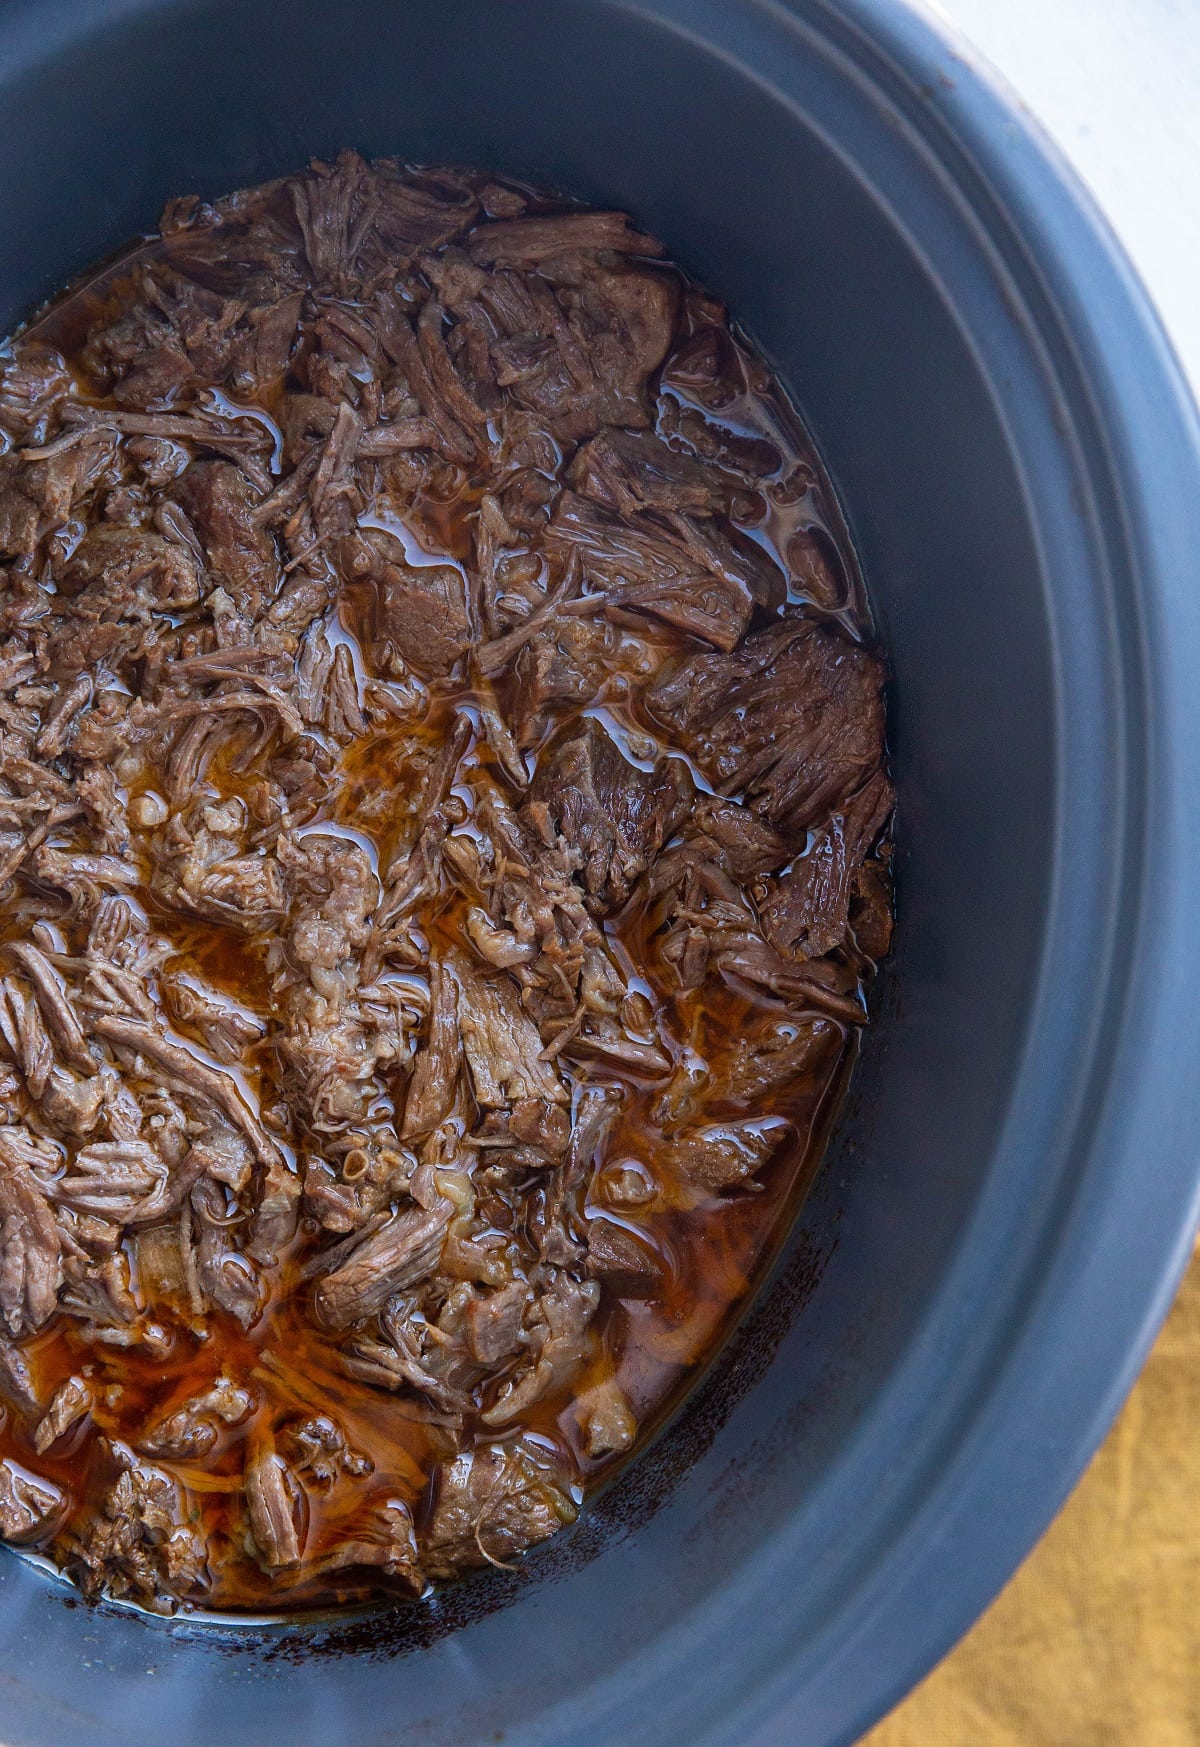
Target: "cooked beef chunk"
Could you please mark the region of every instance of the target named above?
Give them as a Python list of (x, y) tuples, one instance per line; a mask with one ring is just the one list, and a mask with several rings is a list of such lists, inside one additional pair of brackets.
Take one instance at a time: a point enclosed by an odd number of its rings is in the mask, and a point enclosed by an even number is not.
[(861, 866), (855, 879), (850, 908), (850, 927), (856, 947), (870, 960), (877, 962), (887, 956), (891, 946), (893, 927), (892, 887), (890, 865), (881, 859), (869, 859)]
[(374, 591), (371, 652), (375, 665), (384, 674), (403, 672), (405, 665), (425, 675), (446, 675), (466, 650), (470, 636), (464, 576), (456, 566), (448, 564), (409, 565), (399, 540), (375, 528), (348, 539), (340, 557), (348, 576), (368, 582)]
[(700, 796), (695, 807), (692, 829), (695, 841), (705, 854), (737, 883), (745, 884), (780, 867), (788, 857), (787, 839), (748, 807), (711, 796)]
[(530, 746), (540, 738), (546, 726), (548, 707), (585, 703), (597, 693), (615, 654), (618, 641), (612, 627), (602, 622), (568, 618), (550, 622), (528, 639), (513, 661), (511, 693), (514, 728), (519, 745)]
[(544, 817), (568, 843), (590, 899), (599, 912), (620, 907), (628, 898), (632, 888), (687, 813), (694, 793), (691, 777), (681, 760), (661, 758), (648, 773), (631, 764), (596, 719), (586, 718), (577, 732), (543, 755), (529, 795), (527, 813), (536, 828)]
[(5, 1396), (24, 1412), (31, 1415), (40, 1412), (40, 1405), (26, 1358), (20, 1347), (0, 1336), (0, 1395)]
[(474, 190), (455, 171), (443, 169), (405, 170), (394, 164), (376, 165), (374, 224), (366, 253), (376, 251), (387, 268), (396, 260), (406, 265), (419, 251), (436, 248), (463, 232), (479, 212), (479, 199)]
[[(508, 528), (514, 535), (539, 533), (544, 527), (558, 492), (557, 483), (531, 464), (513, 474), (495, 500)], [(557, 459), (556, 447), (551, 444), (547, 462), (553, 467)]]
[(633, 230), (626, 214), (617, 212), (590, 211), (521, 218), (478, 226), (469, 247), (472, 258), (485, 266), (532, 266), (561, 255), (571, 255), (583, 250), (608, 250), (651, 257), (663, 254), (662, 246), (654, 239)]
[(336, 1422), (322, 1413), (289, 1427), (288, 1440), (293, 1472), (307, 1476), (324, 1490), (332, 1487), (343, 1474), (355, 1479), (367, 1476), (373, 1471), (373, 1465), (367, 1456), (348, 1447), (344, 1433)]
[(246, 302), (226, 297), (160, 262), (143, 265), (141, 283), (145, 301), (106, 325), (94, 326), (83, 355), (89, 374), (123, 406), (157, 411), (172, 406), (183, 393), (216, 381), (241, 394), (259, 394), (271, 388), (285, 370), (297, 336), (302, 296), (297, 291), (278, 296), (265, 286), (263, 301)]
[(686, 298), (682, 330), (663, 369), (663, 384), (684, 397), (714, 408), (729, 406), (749, 388), (744, 362), (728, 331), (724, 307), (704, 294), (693, 291)]
[(141, 1139), (97, 1142), (79, 1149), (66, 1174), (55, 1181), (50, 1191), (55, 1201), (79, 1213), (100, 1215), (122, 1225), (159, 1218), (167, 1203), (168, 1167), (153, 1147)]
[(64, 1381), (56, 1391), (45, 1414), (39, 1422), (34, 1434), (34, 1449), (42, 1455), (78, 1425), (92, 1410), (93, 1392), (90, 1384), (84, 1378), (73, 1376)]
[(30, 560), (36, 550), (44, 519), (40, 492), (16, 459), (6, 455), (0, 458), (0, 557)]
[(371, 938), (370, 916), (379, 899), (379, 883), (365, 850), (355, 842), (316, 829), (288, 847), (285, 856), (291, 895), (277, 984), (281, 1023), (274, 1042), (286, 1085), (302, 1091), (309, 1129), (326, 1145), (326, 1136), (343, 1134), (367, 1119), (386, 1071), (409, 1058), (401, 1007), (381, 993), (377, 1002), (364, 989), (362, 956)]
[(844, 604), (847, 591), (840, 564), (830, 542), (818, 529), (800, 529), (788, 540), (785, 552), (792, 590), (810, 600), (821, 610), (834, 612)]
[(0, 1318), (14, 1340), (40, 1329), (54, 1313), (62, 1280), (62, 1237), (40, 1181), (25, 1158), (12, 1158), (12, 1151), (3, 1144), (7, 1136), (0, 1133)]
[(411, 1511), (402, 1501), (393, 1499), (383, 1506), (362, 1529), (311, 1561), (307, 1569), (309, 1577), (320, 1577), (358, 1567), (377, 1572), (409, 1595), (420, 1596), (427, 1586), (421, 1566)]
[(480, 1415), (483, 1424), (492, 1428), (510, 1425), (537, 1403), (563, 1386), (579, 1371), (589, 1354), (588, 1329), (599, 1305), (600, 1289), (594, 1282), (581, 1283), (566, 1271), (551, 1270), (548, 1285), (536, 1299), (526, 1325), (530, 1359), (501, 1390), (495, 1402)]
[(95, 1030), (102, 1037), (135, 1058), (141, 1058), (182, 1091), (225, 1118), (243, 1135), (261, 1163), (269, 1168), (280, 1160), (279, 1149), (245, 1101), (236, 1081), (228, 1074), (210, 1067), (141, 1021), (103, 1015), (95, 1021)]
[(477, 301), (462, 316), (477, 323), (496, 385), (541, 420), (561, 442), (576, 442), (606, 425), (646, 427), (650, 422), (646, 391), (647, 380), (660, 364), (668, 347), (678, 299), (675, 283), (667, 275), (618, 263), (607, 265), (593, 253), (568, 247), (550, 250), (529, 272), (500, 260), (478, 290)]
[(539, 1246), (542, 1256), (551, 1262), (573, 1266), (584, 1252), (580, 1201), (588, 1176), (616, 1121), (619, 1111), (618, 1099), (608, 1087), (590, 1086), (582, 1090), (565, 1158), (555, 1169), (544, 1192)]
[(389, 1305), (379, 1320), (382, 1340), (363, 1334), (353, 1337), (341, 1351), (342, 1368), (350, 1378), (383, 1390), (414, 1393), (427, 1399), (444, 1424), (459, 1431), (470, 1405), (469, 1395), (445, 1374), (448, 1360), (450, 1368), (456, 1370), (455, 1357), (438, 1343), (432, 1353), (428, 1350), (430, 1337), (420, 1325), (413, 1327), (399, 1307)]
[(300, 1212), (301, 1186), (298, 1175), (283, 1162), (277, 1160), (267, 1168), (263, 1180), (261, 1192), (251, 1223), (245, 1250), (251, 1259), (267, 1267), (276, 1265), (296, 1236)]
[(859, 641), (857, 577), (826, 480), (777, 388), (726, 318), (623, 214), (588, 210), (474, 173), (343, 154), (226, 200), (173, 200), (152, 237), (5, 348), (0, 367), (0, 1205), (0, 1536), (45, 1549), (86, 1591), (150, 1608), (291, 1609), (424, 1591), (479, 1564), (506, 1565), (573, 1519), (584, 1493), (660, 1414), (664, 1359), (699, 1360), (685, 1290), (704, 1276), (713, 1337), (775, 1242), (794, 1174), (771, 1159), (790, 1143), (813, 1149), (892, 921), (881, 667)]
[(467, 915), (464, 928), (473, 947), (484, 962), (498, 969), (510, 969), (530, 962), (537, 956), (537, 947), (530, 941), (522, 941), (508, 928), (495, 925), (481, 908), (474, 906)]
[(672, 1162), (689, 1180), (706, 1189), (719, 1191), (748, 1183), (780, 1144), (786, 1132), (782, 1126), (763, 1124), (753, 1120), (704, 1125), (680, 1135), (672, 1146)]
[(715, 1112), (742, 1113), (774, 1108), (785, 1094), (809, 1095), (822, 1084), (842, 1045), (842, 1029), (833, 1019), (813, 1015), (780, 1017), (766, 1014), (728, 1036), (720, 1035), (704, 1050), (710, 1064), (697, 1079), (697, 1062), (686, 1063), (656, 1103), (655, 1118), (671, 1130), (706, 1108)]
[(493, 976), (476, 975), (461, 955), (453, 961), (453, 974), (459, 988), (458, 1026), (476, 1100), (484, 1108), (509, 1107), (528, 1100), (543, 1099), (555, 1104), (568, 1101), (568, 1095), (552, 1065), (542, 1060), (542, 1042), (535, 1025), (519, 1006), (517, 991), (503, 972)]
[(55, 1045), (70, 1066), (89, 1074), (94, 1071), (96, 1064), (88, 1049), (80, 1021), (69, 1000), (63, 980), (40, 948), (31, 943), (14, 941), (7, 944), (7, 956), (14, 960), (28, 978), (38, 1007)]
[(150, 1429), (140, 1446), (143, 1453), (157, 1459), (195, 1460), (207, 1456), (218, 1443), (221, 1426), (234, 1426), (247, 1418), (255, 1406), (254, 1396), (224, 1376), (219, 1376), (209, 1389), (185, 1402)]
[(577, 1510), (563, 1466), (541, 1445), (522, 1438), (512, 1443), (482, 1446), (463, 1452), (442, 1466), (438, 1477), (433, 1514), (420, 1542), (425, 1569), (432, 1578), (443, 1578), (485, 1563), (504, 1566), (575, 1519)]
[(774, 441), (731, 429), (708, 419), (695, 408), (682, 405), (671, 396), (665, 394), (659, 402), (658, 428), (664, 437), (678, 439), (701, 459), (745, 476), (750, 483), (765, 480), (782, 469), (784, 458)]
[(479, 209), (473, 190), (450, 170), (405, 171), (387, 159), (370, 166), (354, 152), (341, 152), (333, 165), (314, 162), (309, 173), (286, 184), (303, 251), (315, 285), (324, 291), (345, 294), (397, 264), (407, 267), (421, 250), (446, 242), (467, 226)]
[(55, 758), (63, 751), (76, 717), (91, 702), (94, 686), (91, 674), (81, 674), (61, 694), (47, 715), (34, 743), (34, 750), (41, 758)]
[(561, 1106), (536, 1098), (518, 1101), (513, 1105), (508, 1122), (508, 1132), (518, 1144), (543, 1154), (547, 1160), (555, 1160), (563, 1156), (569, 1146), (572, 1124)]
[(458, 983), (450, 969), (435, 961), (430, 970), (431, 994), (427, 1037), (424, 1046), (416, 1055), (405, 1107), (403, 1134), (407, 1140), (435, 1129), (449, 1112), (462, 1060), (462, 1044), (458, 1027)]
[(245, 474), (229, 461), (209, 460), (193, 462), (174, 486), (174, 497), (203, 542), (211, 584), (223, 589), (236, 611), (253, 621), (277, 594), (280, 582), (280, 566), (273, 539), (256, 517), (257, 499)]
[[(581, 1021), (577, 1030), (562, 1040), (563, 1054), (638, 1081), (656, 1080), (671, 1072), (671, 1057), (664, 1045), (662, 1035), (644, 997), (626, 995), (623, 984), (610, 985), (602, 991), (592, 985), (586, 965), (582, 982)], [(587, 956), (593, 961), (599, 955), (593, 952)]]
[[(465, 468), (474, 462), (481, 447), (486, 417), (455, 372), (442, 341), (439, 307), (428, 301), (414, 322), (394, 298), (381, 299), (382, 343), (401, 374), (407, 390), (405, 409), (418, 416), (411, 422), (394, 422), (377, 433), (383, 454), (417, 447), (438, 450), (452, 463)], [(460, 416), (464, 398), (471, 410), (464, 424)], [(399, 471), (394, 464), (389, 477), (396, 478)], [(366, 447), (374, 448), (376, 439), (372, 436)], [(423, 466), (416, 477), (424, 479)]]
[(466, 1342), (471, 1355), (480, 1365), (490, 1368), (517, 1351), (521, 1343), (523, 1317), (529, 1290), (524, 1283), (515, 1282), (495, 1293), (475, 1293), (466, 1310)]
[(726, 652), (735, 648), (749, 624), (755, 605), (776, 606), (782, 593), (782, 576), (764, 552), (732, 531), (725, 535), (679, 514), (666, 519), (645, 515), (623, 514), (566, 490), (560, 497), (544, 540), (550, 557), (564, 567), (576, 553), (587, 590), (604, 596), (607, 611), (656, 621)]
[(54, 1530), (55, 1522), (65, 1511), (68, 1501), (60, 1489), (47, 1481), (22, 1472), (10, 1459), (0, 1460), (0, 1536), (19, 1545), (37, 1544), (48, 1539)]
[(284, 911), (284, 888), (276, 858), (247, 848), (250, 823), (244, 804), (237, 797), (222, 803), (202, 802), (169, 818), (154, 843), (156, 866), (153, 882), (163, 902), (253, 934), (281, 921)]
[(0, 363), (0, 424), (13, 439), (22, 444), (34, 444), (44, 440), (49, 419), (59, 408), (63, 400), (75, 395), (75, 385), (60, 352), (36, 338), (25, 338), (12, 343)]
[(183, 548), (144, 530), (97, 526), (84, 536), (59, 577), (59, 593), (64, 602), (59, 622), (48, 643), (52, 670), (73, 681), (79, 670), (101, 660), (113, 665), (123, 656), (139, 653), (153, 615), (193, 607), (199, 595), (195, 562)]
[(824, 956), (844, 940), (848, 926), (851, 897), (865, 855), (890, 814), (895, 799), (888, 779), (879, 771), (858, 793), (852, 796), (813, 837), (803, 856), (772, 881), (760, 907), (765, 935), (780, 951), (800, 959)]
[(89, 439), (57, 452), (53, 444), (42, 454), (29, 450), (27, 459), (11, 453), (0, 456), (0, 555), (28, 562), (33, 558), (41, 541), (56, 534), (68, 520), (75, 505), (104, 474), (112, 452), (102, 438)]
[(131, 1599), (156, 1612), (172, 1613), (181, 1599), (200, 1596), (207, 1582), (204, 1543), (189, 1518), (181, 1487), (164, 1470), (138, 1463), (127, 1449), (115, 1444), (111, 1452), (122, 1472), (105, 1496), (101, 1514), (91, 1518), (78, 1540), (72, 1540), (67, 1549), (68, 1567), (76, 1574), (86, 1594), (95, 1595), (105, 1591), (121, 1599)]
[(195, 1226), (195, 1265), (196, 1299), (201, 1310), (217, 1309), (232, 1317), (247, 1331), (257, 1322), (262, 1312), (264, 1296), (262, 1282), (255, 1265), (228, 1238), (225, 1199), (218, 1184), (210, 1179), (202, 1179), (192, 1190), (190, 1200)]
[(696, 654), (682, 658), (651, 685), (645, 701), (652, 716), (686, 747), (710, 779), (726, 792), (745, 789), (771, 823), (801, 832), (878, 773), (883, 749), (882, 668), (862, 647), (800, 615), (788, 613), (775, 624), (751, 634), (734, 654)]
[(258, 1016), (218, 997), (191, 978), (176, 976), (161, 979), (161, 987), (166, 1007), (175, 1025), (197, 1037), (218, 1060), (229, 1065), (240, 1061), (249, 1047), (261, 1040), (265, 1033), (265, 1024)]
[(323, 1324), (338, 1331), (377, 1312), (392, 1294), (425, 1278), (436, 1268), (453, 1208), (449, 1201), (439, 1200), (432, 1209), (415, 1208), (394, 1216), (381, 1229), (358, 1246), (349, 1259), (322, 1280), (315, 1291), (315, 1307)]
[(587, 1227), (588, 1267), (592, 1274), (617, 1297), (640, 1299), (658, 1296), (663, 1284), (663, 1268), (657, 1257), (644, 1241), (627, 1229), (605, 1218), (592, 1218)]
[(867, 1017), (861, 994), (859, 970), (850, 958), (832, 955), (820, 960), (798, 961), (785, 956), (749, 927), (720, 933), (715, 943), (714, 966), (730, 984), (746, 990), (752, 998), (774, 998), (798, 1010), (816, 1009), (852, 1025), (865, 1025)]
[(594, 1460), (623, 1453), (631, 1447), (637, 1435), (637, 1424), (624, 1394), (615, 1380), (610, 1378), (593, 1386), (577, 1398), (575, 1413), (583, 1437), (586, 1454)]
[(257, 1555), (266, 1569), (273, 1571), (300, 1564), (303, 1550), (303, 1494), (289, 1467), (268, 1443), (259, 1443), (246, 1466), (244, 1481), (249, 1529)]
[[(475, 1290), (470, 1284), (460, 1283), (448, 1291), (435, 1319), (414, 1317), (414, 1298), (397, 1293), (387, 1303), (377, 1322), (382, 1340), (359, 1334), (343, 1350), (343, 1366), (350, 1375), (384, 1389), (415, 1392), (426, 1398), (445, 1420), (459, 1429), (473, 1407), (472, 1389), (482, 1374), (465, 1340), (465, 1318)], [(443, 1253), (442, 1271), (449, 1277), (463, 1270), (454, 1268), (452, 1250), (464, 1248), (451, 1230)]]
[(744, 489), (743, 481), (670, 446), (650, 432), (607, 429), (578, 450), (567, 475), (578, 491), (626, 518), (647, 510), (664, 514), (728, 514), (737, 495)]
[(595, 938), (596, 928), (585, 906), (583, 891), (573, 878), (573, 862), (569, 847), (560, 839), (550, 844), (533, 836), (494, 789), (483, 788), (476, 813), (481, 829), (471, 836), (454, 834), (445, 841), (445, 858), (457, 887), (486, 909), (495, 928), (506, 930), (518, 946), (533, 946), (533, 955), (510, 952), (511, 973), (522, 989), (522, 1000), (543, 1027), (549, 1018), (573, 1012), (587, 944)]
[(350, 289), (352, 272), (362, 238), (362, 225), (353, 221), (370, 189), (363, 174), (365, 167), (353, 154), (345, 154), (332, 166), (314, 163), (311, 174), (293, 180), (289, 190), (303, 249), (314, 282), (324, 289), (344, 293)]

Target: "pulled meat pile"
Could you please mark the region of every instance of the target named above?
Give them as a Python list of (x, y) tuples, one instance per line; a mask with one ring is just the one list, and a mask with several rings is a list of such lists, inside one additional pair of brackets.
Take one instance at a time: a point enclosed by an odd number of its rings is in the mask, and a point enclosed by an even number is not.
[(881, 669), (856, 630), (854, 575), (828, 490), (785, 402), (724, 317), (622, 214), (573, 208), (484, 176), (342, 158), (219, 202), (176, 201), (153, 237), (5, 348), (0, 388), (0, 1409), (0, 1535), (47, 1552), (85, 1589), (157, 1609), (286, 1607), (428, 1584), (515, 1558), (574, 1518), (584, 1493), (706, 1356), (789, 1213), (820, 1140), (891, 924)]

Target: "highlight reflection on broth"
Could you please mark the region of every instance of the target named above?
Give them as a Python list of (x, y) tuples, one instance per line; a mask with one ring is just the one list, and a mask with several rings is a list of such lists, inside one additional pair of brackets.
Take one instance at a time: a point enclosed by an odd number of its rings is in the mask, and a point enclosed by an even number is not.
[(268, 1610), (407, 1592), (519, 1556), (562, 1526), (697, 1375), (783, 1234), (814, 1166), (892, 926), (881, 665), (867, 649), (852, 557), (826, 480), (778, 386), (714, 301), (629, 222), (481, 174), (366, 163), (351, 155), (219, 202), (173, 201), (155, 236), (58, 302), (5, 350), (0, 395), (0, 880), (0, 1535), (47, 1552), (84, 1588), (154, 1609)]

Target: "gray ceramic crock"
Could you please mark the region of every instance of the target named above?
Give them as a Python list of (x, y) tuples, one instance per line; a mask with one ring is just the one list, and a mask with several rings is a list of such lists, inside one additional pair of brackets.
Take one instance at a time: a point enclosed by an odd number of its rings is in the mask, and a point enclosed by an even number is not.
[(167, 195), (223, 192), (340, 148), (483, 163), (629, 209), (739, 315), (792, 386), (841, 491), (893, 669), (892, 728), (901, 810), (900, 925), (874, 1028), (823, 1175), (772, 1284), (692, 1405), (564, 1543), (422, 1609), (306, 1628), (212, 1630), (87, 1609), (40, 1573), (0, 1553), (0, 1735), (7, 1747), (371, 1747), (505, 1742), (527, 1747), (837, 1747), (852, 1740), (948, 1647), (1008, 1575), (1063, 1499), (1135, 1374), (1189, 1252), (1199, 1183), (1196, 878), (1200, 863), (1200, 468), (1195, 417), (1145, 299), (1085, 197), (975, 65), (893, 0), (0, 0), (0, 327), (153, 220)]

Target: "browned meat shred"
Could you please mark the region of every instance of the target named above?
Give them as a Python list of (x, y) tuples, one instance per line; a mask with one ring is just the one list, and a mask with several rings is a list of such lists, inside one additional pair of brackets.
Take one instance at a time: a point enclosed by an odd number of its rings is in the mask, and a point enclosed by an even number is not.
[(650, 716), (678, 739), (722, 792), (743, 791), (771, 823), (797, 831), (813, 825), (872, 778), (880, 768), (883, 735), (882, 670), (876, 658), (805, 615), (789, 612), (775, 624), (749, 635), (735, 653), (677, 657), (654, 682), (645, 699)]
[(413, 1599), (475, 1567), (505, 1567), (574, 1520), (590, 1487), (631, 1452), (723, 1335), (811, 1174), (893, 924), (882, 664), (869, 645), (857, 569), (829, 486), (787, 400), (724, 313), (631, 221), (483, 174), (342, 155), (217, 201), (173, 200), (153, 238), (62, 299), (0, 352), (0, 1537), (48, 1553), (83, 1589), (159, 1612), (321, 1607), (385, 1592)]

